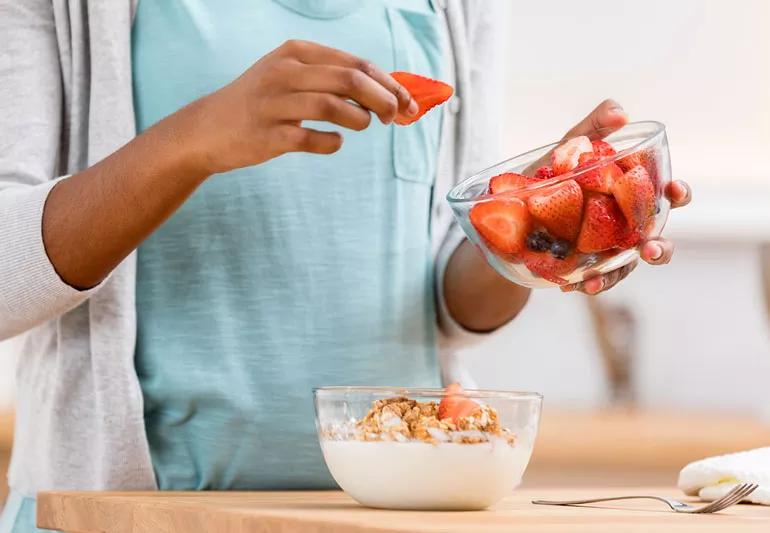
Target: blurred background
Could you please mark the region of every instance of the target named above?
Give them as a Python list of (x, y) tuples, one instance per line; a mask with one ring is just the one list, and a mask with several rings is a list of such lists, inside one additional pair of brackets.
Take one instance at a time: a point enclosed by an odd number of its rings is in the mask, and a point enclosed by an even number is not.
[[(676, 241), (677, 250), (672, 264), (664, 268), (640, 266), (630, 279), (605, 295), (593, 299), (551, 290), (535, 291), (525, 312), (504, 333), (461, 355), (480, 387), (537, 390), (547, 398), (541, 434), (525, 483), (534, 486), (559, 484), (672, 485), (684, 463), (704, 456), (770, 444), (770, 196), (770, 33), (770, 3), (765, 0), (661, 0), (509, 1), (507, 60), (499, 67), (506, 70), (509, 97), (504, 104), (506, 139), (512, 155), (555, 140), (602, 99), (609, 96), (621, 102), (634, 120), (653, 119), (667, 124), (675, 178), (688, 180), (695, 191), (692, 206), (672, 213), (665, 234)], [(13, 371), (17, 340), (0, 344), (0, 474), (2, 478), (12, 433)]]

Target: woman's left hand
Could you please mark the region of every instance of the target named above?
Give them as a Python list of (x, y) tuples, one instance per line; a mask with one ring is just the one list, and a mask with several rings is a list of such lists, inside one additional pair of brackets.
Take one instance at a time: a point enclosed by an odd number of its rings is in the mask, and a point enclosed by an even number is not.
[[(628, 116), (620, 105), (612, 100), (606, 100), (598, 106), (584, 119), (567, 133), (564, 137), (570, 137), (582, 135), (590, 135), (601, 128), (613, 128), (618, 129), (628, 123)], [(561, 287), (563, 292), (579, 291), (592, 295), (608, 290), (630, 274), (636, 266), (635, 262), (608, 273), (587, 279), (582, 282)], [(642, 260), (653, 265), (663, 265), (670, 261), (675, 247), (672, 242), (663, 238), (655, 238), (647, 241), (642, 247), (640, 253)], [(691, 191), (689, 185), (682, 181), (672, 181), (666, 188), (665, 193), (671, 203), (672, 208), (684, 207), (691, 201)]]

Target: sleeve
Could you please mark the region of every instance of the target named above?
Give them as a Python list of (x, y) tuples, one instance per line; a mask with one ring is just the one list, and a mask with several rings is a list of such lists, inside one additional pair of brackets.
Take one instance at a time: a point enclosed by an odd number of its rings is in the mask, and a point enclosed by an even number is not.
[(0, 51), (0, 191), (0, 340), (11, 337), (62, 314), (85, 300), (95, 288), (88, 291), (79, 291), (61, 281), (46, 253), (42, 236), (42, 213), (48, 194), (60, 178), (56, 179), (62, 127), (63, 101), (61, 74), (52, 4), (51, 0), (0, 0), (0, 41), (4, 45)]
[[(498, 0), (462, 0), (462, 5), (447, 0), (447, 9), (453, 10), (454, 19), (463, 18), (465, 23), (459, 32), (455, 27), (453, 33), (455, 54), (460, 54), (470, 72), (467, 89), (462, 102), (464, 112), (470, 119), (461, 121), (461, 126), (467, 130), (459, 136), (463, 141), (463, 168), (468, 172), (476, 172), (488, 167), (504, 158), (501, 122), (501, 104), (504, 100), (504, 50), (505, 42), (503, 30), (509, 13), (506, 3)], [(456, 359), (455, 351), (480, 343), (494, 333), (477, 333), (466, 329), (453, 319), (447, 308), (443, 294), (443, 276), (451, 256), (465, 237), (460, 227), (452, 220), (436, 254), (437, 306), (439, 326), (439, 342), (445, 381), (459, 381), (465, 385), (473, 382), (469, 376), (465, 375)], [(464, 30), (463, 42), (457, 42), (458, 36)]]

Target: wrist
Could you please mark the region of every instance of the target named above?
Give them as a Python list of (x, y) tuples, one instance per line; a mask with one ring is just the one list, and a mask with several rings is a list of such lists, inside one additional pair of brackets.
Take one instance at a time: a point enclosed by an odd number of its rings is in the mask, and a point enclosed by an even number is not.
[(158, 124), (164, 126), (164, 135), (167, 139), (170, 147), (169, 157), (178, 174), (188, 178), (196, 185), (201, 183), (214, 173), (223, 171), (217, 168), (217, 161), (212, 146), (211, 140), (207, 138), (205, 129), (201, 126), (207, 123), (207, 96), (191, 103), (165, 119)]

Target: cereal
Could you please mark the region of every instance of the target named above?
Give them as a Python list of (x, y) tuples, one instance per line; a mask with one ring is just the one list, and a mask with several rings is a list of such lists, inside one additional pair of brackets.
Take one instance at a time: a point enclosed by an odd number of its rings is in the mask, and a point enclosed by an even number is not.
[(324, 437), (333, 440), (386, 441), (406, 442), (417, 441), (434, 444), (441, 442), (449, 442), (461, 444), (474, 444), (488, 442), (495, 439), (502, 439), (510, 445), (514, 445), (515, 437), (510, 430), (501, 426), (497, 411), (489, 405), (479, 404), (477, 409), (467, 416), (462, 417), (455, 423), (451, 418), (439, 419), (439, 402), (420, 402), (404, 397), (394, 397), (375, 401), (369, 411), (362, 419), (353, 421), (343, 426), (324, 430)]

